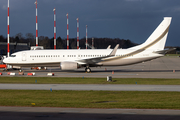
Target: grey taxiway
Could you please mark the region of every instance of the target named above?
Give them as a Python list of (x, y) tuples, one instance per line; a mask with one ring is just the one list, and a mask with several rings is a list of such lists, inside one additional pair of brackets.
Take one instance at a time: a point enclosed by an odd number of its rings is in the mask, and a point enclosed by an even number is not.
[(0, 89), (4, 89), (19, 90), (53, 90), (85, 90), (102, 91), (173, 91), (180, 92), (180, 85), (112, 85), (108, 84), (110, 85), (91, 84), (0, 84)]
[(16, 120), (20, 120), (18, 119), (25, 120), (29, 119), (42, 120), (57, 120), (61, 119), (70, 120), (104, 120), (108, 119), (119, 120), (166, 120), (168, 119), (173, 120), (179, 120), (180, 116), (180, 110), (176, 110), (154, 109), (97, 109), (77, 108), (59, 108), (41, 107), (0, 107), (0, 119), (5, 120), (12, 120), (10, 119)]

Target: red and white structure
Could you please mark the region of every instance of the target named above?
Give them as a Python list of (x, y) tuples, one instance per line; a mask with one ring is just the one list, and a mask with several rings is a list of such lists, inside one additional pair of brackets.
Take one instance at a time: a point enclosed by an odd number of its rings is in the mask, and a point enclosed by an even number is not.
[(77, 20), (77, 49), (79, 49), (79, 18), (75, 19)]
[(8, 1), (8, 11), (7, 24), (7, 56), (8, 58), (10, 53), (8, 52), (10, 51), (9, 48), (10, 50), (9, 44), (10, 40), (9, 31), (9, 0)]
[(87, 48), (87, 43), (88, 45), (87, 38), (88, 40), (87, 35), (87, 24), (86, 27), (86, 50)]
[(54, 13), (54, 49), (56, 49), (56, 11), (55, 13), (56, 9), (55, 8), (53, 9)]
[(69, 22), (68, 17), (68, 13), (66, 14), (67, 18), (67, 49), (69, 49)]
[(38, 20), (37, 15), (38, 17), (37, 10), (37, 3), (38, 5), (37, 0), (36, 1), (34, 4), (36, 5), (36, 46), (38, 46)]

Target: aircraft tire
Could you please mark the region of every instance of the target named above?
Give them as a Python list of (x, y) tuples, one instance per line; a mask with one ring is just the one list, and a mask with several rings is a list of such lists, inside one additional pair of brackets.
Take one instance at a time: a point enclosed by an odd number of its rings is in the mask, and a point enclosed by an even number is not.
[(90, 68), (86, 68), (85, 70), (88, 74), (89, 72), (90, 74), (91, 70)]

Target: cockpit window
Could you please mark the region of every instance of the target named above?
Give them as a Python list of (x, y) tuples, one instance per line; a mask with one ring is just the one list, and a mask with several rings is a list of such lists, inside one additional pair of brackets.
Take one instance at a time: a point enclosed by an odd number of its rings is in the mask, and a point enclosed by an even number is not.
[(16, 57), (16, 55), (12, 55), (9, 57)]

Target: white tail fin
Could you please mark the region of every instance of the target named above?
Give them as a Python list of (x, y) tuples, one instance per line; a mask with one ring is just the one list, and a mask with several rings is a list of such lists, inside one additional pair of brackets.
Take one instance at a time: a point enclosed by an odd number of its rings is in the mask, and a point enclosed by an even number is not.
[(164, 17), (164, 19), (154, 31), (150, 36), (143, 44), (130, 48), (131, 49), (144, 49), (159, 50), (163, 50), (165, 45), (169, 29), (171, 21), (172, 18), (170, 17)]

